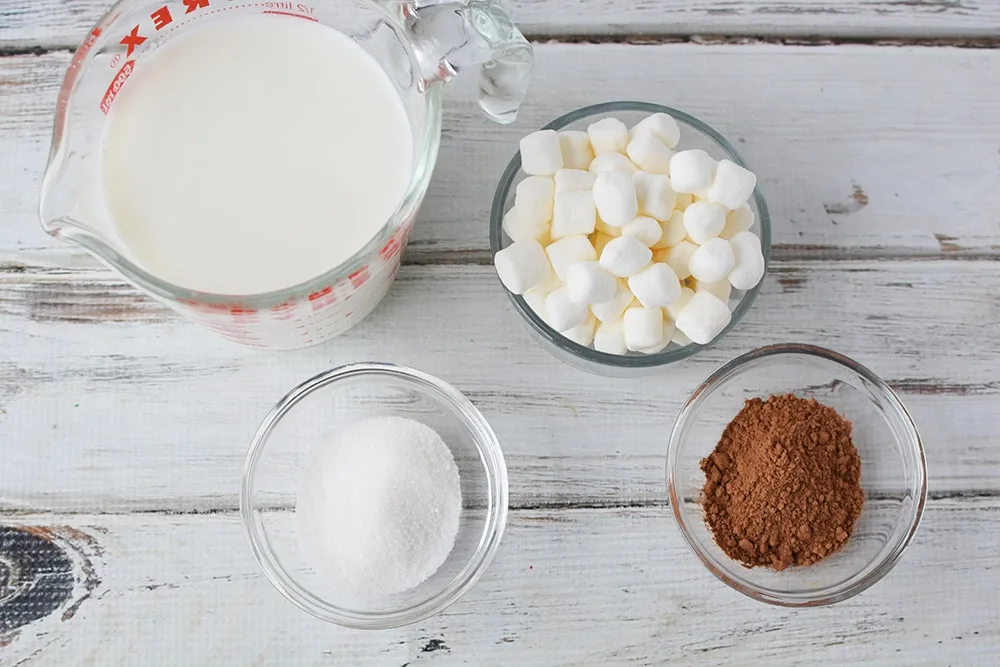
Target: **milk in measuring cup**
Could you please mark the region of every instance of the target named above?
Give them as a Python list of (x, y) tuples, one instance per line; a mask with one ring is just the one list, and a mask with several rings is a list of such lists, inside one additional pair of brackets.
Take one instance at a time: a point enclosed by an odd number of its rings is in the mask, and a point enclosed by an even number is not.
[(137, 61), (137, 66), (110, 108), (105, 132), (101, 168), (106, 205), (122, 241), (135, 262), (154, 275), (185, 288), (221, 294), (256, 294), (291, 287), (331, 270), (366, 244), (388, 220), (408, 189), (414, 158), (413, 140), (403, 104), (393, 85), (374, 59), (348, 37), (328, 27), (296, 17), (251, 15), (204, 23), (178, 35)]

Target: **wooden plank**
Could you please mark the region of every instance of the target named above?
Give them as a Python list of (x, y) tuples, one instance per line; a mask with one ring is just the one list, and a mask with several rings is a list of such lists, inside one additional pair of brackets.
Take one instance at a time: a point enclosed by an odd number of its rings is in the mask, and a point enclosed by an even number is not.
[[(0, 636), (0, 655), (11, 665), (132, 664), (140, 653), (148, 664), (221, 665), (294, 665), (514, 664), (528, 666), (680, 663), (685, 665), (776, 664), (993, 665), (1000, 646), (999, 578), (1000, 502), (995, 499), (931, 501), (916, 540), (892, 572), (867, 593), (832, 607), (796, 612), (755, 603), (716, 581), (687, 549), (665, 508), (513, 512), (497, 559), (476, 588), (442, 615), (403, 629), (380, 632), (346, 631), (310, 618), (280, 597), (258, 572), (249, 555), (236, 515), (31, 516), (18, 519), (14, 524), (41, 527), (63, 540), (73, 530), (69, 545), (90, 562), (100, 582), (81, 603), (76, 593), (46, 618), (21, 627), (15, 636)], [(76, 603), (78, 607), (63, 621), (62, 616)]]
[[(933, 38), (968, 37), (995, 37), (1000, 26), (1000, 7), (990, 0), (874, 0), (636, 0), (627, 4), (611, 0), (509, 0), (514, 18), (523, 31), (532, 35), (748, 35)], [(103, 0), (8, 0), (0, 10), (0, 44), (24, 47), (73, 47), (109, 7)]]
[(934, 492), (1000, 490), (995, 416), (1000, 412), (1000, 388), (995, 375), (1000, 328), (980, 326), (1000, 315), (999, 262), (785, 262), (777, 265), (745, 322), (715, 348), (648, 378), (608, 379), (579, 372), (552, 358), (525, 330), (488, 266), (406, 266), (386, 301), (358, 328), (326, 345), (289, 353), (260, 353), (220, 340), (112, 281), (98, 281), (90, 274), (4, 276), (0, 282), (0, 350), (13, 350), (0, 363), (0, 507), (112, 512), (127, 509), (209, 509), (233, 507), (245, 449), (262, 416), (290, 387), (320, 371), (342, 363), (373, 359), (414, 365), (452, 382), (474, 400), (497, 430), (507, 453), (513, 505), (652, 502), (663, 498), (663, 468), (667, 434), (686, 396), (721, 362), (759, 345), (792, 340), (826, 345), (855, 357), (897, 385), (924, 436)]
[[(804, 47), (673, 44), (656, 46), (544, 44), (538, 47), (538, 70), (529, 101), (518, 123), (509, 128), (489, 124), (474, 107), (474, 82), (466, 79), (449, 89), (444, 139), (434, 180), (412, 240), (413, 249), (436, 253), (487, 248), (488, 213), (497, 181), (522, 134), (573, 108), (606, 99), (650, 98), (682, 108), (708, 121), (734, 141), (758, 174), (772, 211), (775, 243), (837, 254), (843, 247), (865, 255), (1000, 255), (1000, 189), (995, 186), (1000, 163), (1000, 51), (939, 48)], [(0, 204), (6, 224), (0, 226), (0, 264), (61, 266), (85, 263), (84, 255), (50, 239), (38, 229), (36, 212), (40, 178), (47, 156), (52, 107), (68, 53), (0, 58), (0, 143), (5, 149), (0, 164)], [(588, 72), (586, 88), (565, 72)]]

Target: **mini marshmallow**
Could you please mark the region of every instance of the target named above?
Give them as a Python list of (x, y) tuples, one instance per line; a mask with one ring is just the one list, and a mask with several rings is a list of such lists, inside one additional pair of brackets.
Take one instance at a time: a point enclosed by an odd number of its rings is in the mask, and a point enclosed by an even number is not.
[(625, 285), (619, 282), (615, 295), (610, 299), (604, 302), (591, 305), (591, 311), (600, 322), (611, 322), (620, 319), (624, 312), (634, 302), (634, 296)]
[(683, 212), (675, 211), (666, 222), (660, 223), (661, 231), (660, 241), (652, 247), (655, 249), (661, 249), (668, 248), (683, 241), (686, 235), (686, 229), (683, 223)]
[(628, 142), (628, 129), (623, 122), (615, 118), (605, 118), (590, 125), (587, 131), (594, 154), (599, 156), (611, 153), (624, 153)]
[(676, 319), (675, 326), (693, 342), (702, 345), (709, 343), (730, 323), (731, 313), (726, 304), (708, 291), (696, 292)]
[[(616, 237), (602, 231), (595, 231), (589, 238), (595, 250), (596, 255), (599, 257), (607, 243)], [(622, 228), (612, 228), (619, 231)]]
[(661, 308), (669, 305), (676, 301), (681, 295), (681, 285), (676, 275), (668, 265), (661, 263), (654, 263), (627, 279), (627, 285), (635, 297), (645, 308)]
[(596, 304), (604, 302), (614, 297), (619, 284), (616, 278), (606, 271), (596, 262), (578, 262), (570, 265), (566, 270), (565, 279), (565, 287), (570, 298), (579, 303), (588, 304)]
[(724, 279), (713, 283), (708, 283), (696, 280), (694, 282), (693, 288), (696, 293), (703, 291), (711, 293), (724, 302), (728, 303), (732, 288), (728, 280)]
[(555, 190), (556, 195), (566, 191), (579, 190), (591, 190), (596, 180), (596, 174), (591, 172), (579, 169), (560, 169), (554, 174)]
[(675, 301), (664, 308), (666, 315), (673, 321), (675, 321), (680, 313), (694, 294), (694, 290), (686, 286), (681, 288), (679, 297)]
[(745, 203), (738, 208), (729, 212), (726, 217), (726, 223), (723, 230), (719, 236), (725, 239), (732, 239), (736, 234), (751, 229), (755, 221), (755, 216), (749, 204)]
[(660, 242), (662, 234), (662, 229), (659, 222), (650, 217), (640, 216), (621, 228), (623, 235), (633, 236), (639, 240), (648, 247), (652, 247)]
[(664, 318), (663, 325), (662, 341), (656, 345), (638, 350), (640, 352), (644, 354), (653, 354), (661, 351), (668, 346), (676, 332), (675, 323)]
[(554, 199), (554, 182), (552, 178), (543, 176), (530, 176), (516, 185), (515, 207), (527, 223), (534, 224), (548, 223), (552, 218)]
[(588, 235), (595, 231), (596, 219), (596, 210), (592, 190), (574, 190), (556, 194), (554, 200), (554, 209), (551, 230), (551, 238), (557, 239), (575, 235)]
[(577, 303), (570, 298), (566, 287), (561, 287), (550, 293), (545, 300), (546, 322), (558, 331), (563, 332), (584, 323), (587, 318), (588, 312), (587, 304)]
[(729, 241), (716, 237), (706, 241), (695, 250), (689, 261), (689, 269), (692, 276), (700, 282), (713, 283), (725, 280), (735, 266), (735, 256)]
[(568, 330), (559, 333), (565, 337), (573, 341), (582, 346), (587, 347), (593, 343), (595, 338), (595, 331), (597, 324), (596, 320), (592, 315), (588, 315), (585, 321), (581, 324)]
[(630, 175), (617, 171), (599, 173), (593, 189), (593, 198), (601, 218), (607, 224), (615, 226), (623, 226), (636, 218), (638, 213), (638, 206), (635, 189)]
[(528, 221), (520, 212), (516, 206), (510, 209), (504, 216), (502, 225), (504, 231), (512, 241), (531, 240), (540, 240), (545, 238), (548, 232), (548, 225), (545, 223), (537, 223)]
[(764, 274), (765, 266), (760, 240), (755, 233), (744, 231), (735, 235), (729, 242), (734, 253), (735, 267), (729, 275), (729, 283), (737, 289), (746, 290), (751, 288), (759, 283)]
[(682, 332), (675, 328), (674, 334), (669, 341), (673, 343), (682, 347), (686, 346), (691, 344), (691, 340)]
[(605, 270), (618, 277), (626, 278), (642, 270), (650, 261), (652, 257), (652, 251), (635, 237), (624, 235), (609, 242), (605, 247), (599, 259), (599, 263)]
[(610, 171), (620, 171), (631, 175), (638, 171), (638, 167), (633, 163), (624, 155), (617, 153), (608, 153), (608, 154), (597, 156), (590, 165), (588, 169), (591, 173), (598, 174)]
[(669, 179), (665, 176), (637, 170), (633, 176), (633, 182), (640, 214), (648, 216), (660, 221), (668, 220), (672, 213), (676, 203), (677, 196), (671, 187)]
[(677, 193), (677, 198), (675, 204), (675, 210), (684, 211), (694, 200), (694, 195), (689, 193)]
[(549, 261), (546, 256), (546, 252), (538, 242), (530, 239), (515, 242), (494, 254), (494, 266), (499, 277), (504, 286), (511, 292), (515, 294), (521, 294), (546, 280), (550, 274)]
[(542, 320), (547, 322), (547, 317), (545, 309), (545, 299), (550, 291), (543, 286), (539, 285), (524, 292), (522, 296), (529, 308), (537, 314)]
[(707, 199), (720, 205), (730, 210), (735, 210), (748, 201), (756, 185), (756, 177), (754, 173), (742, 167), (727, 159), (723, 159), (718, 163), (713, 180), (707, 191)]
[(628, 350), (625, 343), (624, 323), (622, 319), (614, 319), (616, 320), (601, 323), (598, 327), (594, 336), (593, 344), (595, 349), (603, 353), (622, 355), (626, 354)]
[(545, 251), (554, 271), (560, 280), (565, 280), (566, 269), (572, 264), (578, 262), (593, 261), (597, 259), (596, 253), (587, 236), (570, 236), (558, 240), (546, 246)]
[(692, 194), (705, 191), (711, 186), (716, 166), (715, 160), (704, 151), (699, 149), (679, 151), (670, 160), (670, 173), (671, 185), (676, 192)]
[(609, 225), (598, 216), (595, 228), (596, 231), (603, 233), (612, 237), (617, 237), (622, 235), (622, 227)]
[(668, 114), (662, 113), (655, 113), (642, 120), (631, 129), (629, 133), (630, 138), (641, 132), (649, 132), (654, 136), (661, 140), (668, 148), (672, 149), (676, 147), (680, 140), (681, 130), (678, 124), (674, 118)]
[(663, 310), (658, 308), (630, 307), (625, 312), (623, 318), (625, 342), (628, 350), (637, 351), (656, 346), (662, 343), (664, 338), (663, 331)]
[(682, 241), (668, 250), (665, 263), (672, 268), (679, 279), (683, 280), (691, 275), (689, 265), (691, 257), (698, 247), (697, 245), (688, 241)]
[(641, 169), (654, 174), (669, 175), (670, 161), (675, 153), (665, 143), (648, 131), (638, 131), (629, 142), (626, 149), (626, 153), (629, 159)]
[(559, 136), (554, 130), (540, 130), (527, 135), (521, 139), (519, 144), (523, 171), (529, 175), (544, 176), (551, 176), (559, 169), (563, 167), (563, 160)]
[(586, 170), (594, 158), (594, 154), (592, 150), (587, 132), (570, 130), (557, 133), (561, 150), (563, 167), (567, 169)]
[(688, 237), (696, 243), (702, 244), (709, 240), (718, 236), (725, 226), (726, 216), (726, 210), (719, 205), (706, 201), (694, 201), (684, 212), (684, 224)]

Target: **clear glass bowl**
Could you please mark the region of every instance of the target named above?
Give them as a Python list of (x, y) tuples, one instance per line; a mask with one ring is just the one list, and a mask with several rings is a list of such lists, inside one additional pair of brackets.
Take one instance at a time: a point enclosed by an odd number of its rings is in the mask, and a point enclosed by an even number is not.
[[(259, 427), (248, 451), (240, 496), (241, 517), (253, 556), (270, 582), (292, 603), (318, 618), (347, 627), (366, 629), (385, 629), (414, 623), (440, 612), (461, 597), (477, 582), (493, 559), (505, 527), (508, 503), (508, 482), (503, 454), (493, 430), (472, 403), (453, 387), (421, 371), (388, 364), (362, 363), (336, 368), (309, 379), (292, 390), (273, 407)], [(417, 420), (435, 429), (451, 449), (460, 474), (463, 507), (456, 543), (444, 564), (427, 580), (414, 589), (374, 602), (340, 598), (321, 575), (315, 573), (301, 552), (294, 520), (295, 499), (314, 445), (327, 441), (335, 430), (353, 422), (375, 416), (399, 416)]]
[[(687, 358), (716, 343), (736, 326), (750, 308), (764, 281), (748, 291), (733, 290), (729, 300), (733, 318), (723, 332), (707, 345), (690, 344), (682, 347), (672, 343), (660, 353), (617, 355), (604, 353), (571, 341), (545, 323), (527, 304), (521, 296), (514, 295), (504, 289), (531, 332), (557, 358), (585, 371), (603, 375), (624, 376), (645, 372)], [(733, 146), (720, 134), (702, 121), (681, 111), (653, 103), (633, 101), (615, 101), (583, 107), (554, 120), (540, 129), (567, 130), (585, 130), (591, 124), (605, 117), (616, 117), (631, 126), (651, 114), (661, 112), (673, 116), (681, 127), (680, 150), (703, 149), (717, 159), (725, 157), (742, 166), (747, 166)], [(503, 217), (513, 205), (516, 185), (527, 176), (521, 169), (521, 158), (519, 152), (514, 155), (500, 179), (491, 209), (490, 230), (491, 255), (495, 254), (511, 243), (502, 228)], [(771, 242), (770, 219), (764, 198), (758, 186), (749, 202), (757, 220), (751, 230), (760, 237), (766, 267), (769, 263)]]
[[(915, 534), (926, 500), (926, 465), (920, 438), (907, 411), (891, 388), (871, 371), (843, 355), (819, 347), (797, 344), (782, 344), (757, 349), (728, 362), (711, 375), (693, 393), (681, 411), (670, 436), (666, 470), (669, 499), (682, 535), (705, 566), (727, 585), (756, 600), (782, 606), (821, 606), (845, 600), (868, 588), (891, 570)], [(788, 568), (780, 572), (760, 567), (750, 569), (729, 558), (715, 543), (699, 502), (705, 477), (698, 464), (714, 449), (725, 427), (742, 408), (745, 400), (787, 393), (814, 399), (831, 407), (853, 423), (853, 440), (862, 461), (861, 478), (866, 504), (844, 549), (812, 566)]]

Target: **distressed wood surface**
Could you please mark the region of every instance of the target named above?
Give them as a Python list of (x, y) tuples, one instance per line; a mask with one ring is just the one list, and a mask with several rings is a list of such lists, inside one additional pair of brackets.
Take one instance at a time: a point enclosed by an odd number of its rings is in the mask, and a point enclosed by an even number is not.
[[(732, 140), (758, 174), (773, 217), (775, 243), (827, 257), (849, 249), (868, 256), (984, 254), (1000, 258), (1000, 96), (1000, 51), (941, 48), (816, 47), (667, 45), (663, 46), (610, 45), (541, 45), (531, 98), (516, 125), (502, 128), (484, 120), (474, 103), (474, 81), (466, 80), (451, 87), (444, 120), (445, 134), (435, 176), (411, 244), (413, 250), (435, 253), (487, 249), (488, 214), (497, 181), (522, 134), (576, 107), (608, 99), (649, 99), (673, 105), (704, 119)], [(84, 255), (50, 239), (37, 226), (37, 192), (47, 156), (54, 100), (69, 54), (0, 58), (0, 141), (6, 157), (0, 163), (0, 265), (40, 262), (57, 267), (79, 262)], [(586, 72), (589, 88), (564, 73), (568, 71)], [(664, 68), (648, 68), (650, 62), (664, 62)]]
[[(584, 35), (603, 37), (637, 35), (679, 36), (700, 35), (738, 35), (812, 38), (816, 36), (859, 38), (996, 38), (1000, 29), (1000, 6), (993, 0), (637, 0), (507, 0), (514, 17), (524, 33), (538, 37)], [(111, 3), (100, 0), (6, 0), (0, 8), (0, 41), (14, 47), (75, 47)]]
[(67, 544), (101, 579), (90, 588), (74, 591), (46, 621), (24, 626), (6, 649), (10, 665), (138, 664), (214, 665), (512, 665), (540, 667), (619, 664), (640, 665), (844, 664), (993, 666), (1000, 646), (1000, 577), (1000, 502), (995, 499), (931, 501), (917, 540), (891, 574), (862, 595), (834, 607), (794, 611), (753, 603), (713, 578), (688, 551), (665, 508), (513, 511), (499, 556), (476, 588), (442, 615), (401, 630), (381, 632), (346, 631), (300, 614), (259, 575), (246, 549), (237, 515), (20, 516), (14, 524), (39, 527)]
[(657, 375), (639, 379), (609, 379), (588, 375), (563, 365), (538, 346), (523, 327), (488, 266), (406, 266), (387, 300), (360, 326), (328, 345), (291, 353), (258, 353), (216, 339), (112, 280), (96, 282), (91, 274), (24, 274), (0, 278), (0, 349), (18, 350), (0, 369), (0, 488), (6, 508), (76, 510), (184, 508), (194, 510), (234, 507), (245, 447), (262, 416), (286, 390), (322, 369), (351, 361), (375, 359), (415, 365), (445, 378), (470, 396), (496, 428), (509, 459), (512, 504), (635, 503), (664, 498), (662, 468), (668, 431), (685, 398), (717, 365), (743, 351), (768, 343), (793, 340), (821, 343), (854, 356), (897, 386), (926, 439), (934, 492), (1000, 491), (995, 415), (1000, 414), (1000, 386), (995, 373), (1000, 327), (984, 328), (976, 338), (964, 334), (979, 322), (1000, 321), (1000, 263), (983, 261), (778, 261), (747, 320), (714, 349)]
[[(1000, 654), (1000, 477), (1000, 381), (1000, 51), (899, 45), (908, 41), (990, 46), (1000, 34), (1000, 4), (989, 0), (639, 0), (511, 1), (522, 27), (537, 39), (538, 71), (528, 104), (518, 124), (502, 129), (480, 118), (470, 80), (449, 88), (439, 165), (397, 286), (373, 315), (348, 335), (310, 350), (277, 354), (243, 350), (191, 326), (121, 283), (84, 254), (47, 238), (36, 224), (37, 197), (56, 94), (69, 54), (79, 39), (107, 4), (98, 0), (8, 0), (0, 6), (0, 553), (0, 666), (136, 664), (237, 665), (385, 664), (652, 665), (792, 664), (993, 665)], [(715, 348), (660, 375), (623, 381), (588, 376), (553, 360), (523, 329), (488, 265), (487, 216), (496, 180), (523, 133), (578, 105), (627, 98), (654, 100), (690, 111), (731, 138), (759, 175), (773, 214), (774, 263), (758, 302), (742, 325)], [(417, 366), (455, 383), (480, 407), (503, 441), (510, 473), (512, 515), (497, 561), (474, 591), (444, 614), (401, 631), (348, 633), (298, 613), (266, 583), (249, 557), (234, 509), (246, 444), (260, 417), (290, 386), (331, 365), (374, 358)], [(713, 579), (683, 545), (665, 502), (663, 466), (667, 433), (686, 395), (718, 364), (752, 347), (785, 340), (813, 342), (840, 350), (868, 365), (894, 385), (922, 430), (930, 471), (931, 498), (919, 536), (893, 574), (862, 596), (828, 609), (787, 611), (752, 603)], [(843, 44), (898, 37), (893, 46)]]

